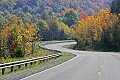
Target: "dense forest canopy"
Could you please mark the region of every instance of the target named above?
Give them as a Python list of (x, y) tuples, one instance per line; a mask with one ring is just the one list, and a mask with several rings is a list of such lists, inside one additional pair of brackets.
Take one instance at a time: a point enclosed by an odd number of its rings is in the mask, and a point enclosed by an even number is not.
[(0, 0), (0, 49), (1, 53), (4, 53), (6, 48), (7, 48), (9, 52), (11, 57), (15, 57), (15, 53), (18, 53), (15, 51), (22, 50), (19, 52), (26, 52), (30, 51), (27, 46), (30, 46), (32, 41), (32, 48), (34, 43), (34, 42), (40, 40), (57, 40), (74, 39), (78, 42), (76, 46), (73, 48), (78, 49), (84, 49), (82, 50), (93, 49), (103, 51), (120, 51), (120, 4), (119, 6), (120, 0)]
[(50, 14), (48, 15), (54, 15), (60, 17), (62, 17), (65, 13), (66, 11), (71, 10), (76, 10), (79, 16), (83, 14), (86, 14), (91, 15), (95, 12), (99, 12), (101, 8), (102, 9), (110, 9), (111, 3), (114, 0), (1, 0), (0, 5), (0, 9), (1, 11), (6, 13), (7, 16), (7, 13), (15, 14), (16, 15), (23, 18), (23, 16), (24, 18), (26, 13), (30, 13), (30, 14), (35, 16), (36, 15), (40, 14), (45, 11), (46, 11)]
[[(10, 24), (12, 20), (10, 17), (14, 15), (17, 17), (21, 18), (24, 23), (29, 23), (31, 25), (35, 23), (37, 26), (39, 30), (39, 32), (38, 32), (44, 40), (62, 39), (67, 39), (68, 36), (65, 34), (68, 34), (65, 29), (58, 30), (58, 29), (54, 27), (61, 27), (56, 23), (61, 22), (62, 22), (69, 27), (73, 25), (76, 25), (78, 21), (78, 18), (83, 16), (85, 14), (89, 15), (93, 15), (95, 13), (93, 12), (98, 12), (102, 9), (110, 9), (111, 4), (112, 0), (1, 0), (0, 3), (0, 19), (2, 23), (1, 24), (1, 25), (6, 24), (4, 23), (8, 23)], [(54, 35), (54, 33), (58, 33), (58, 36)], [(60, 36), (62, 32), (63, 36), (62, 35), (60, 39)], [(46, 28), (40, 28), (44, 26)], [(55, 28), (53, 28), (49, 27), (51, 26)], [(69, 31), (69, 29), (66, 30)], [(2, 27), (4, 26), (0, 26)]]

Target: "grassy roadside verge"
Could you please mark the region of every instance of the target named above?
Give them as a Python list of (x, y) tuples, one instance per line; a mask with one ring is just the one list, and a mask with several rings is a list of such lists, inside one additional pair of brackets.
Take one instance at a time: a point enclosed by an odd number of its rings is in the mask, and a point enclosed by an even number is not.
[(67, 61), (75, 57), (75, 55), (70, 53), (63, 53), (63, 55), (58, 58), (49, 60), (45, 62), (39, 62), (35, 63), (31, 66), (28, 65), (27, 67), (23, 67), (19, 70), (14, 71), (13, 73), (9, 73), (9, 72), (7, 69), (8, 73), (2, 76), (0, 76), (0, 80), (18, 80), (31, 75), (45, 70), (49, 68), (51, 68), (62, 63)]
[(18, 61), (29, 59), (36, 58), (42, 56), (44, 56), (53, 54), (57, 53), (54, 51), (44, 50), (40, 48), (39, 48), (38, 44), (39, 46), (40, 42), (37, 42), (34, 46), (34, 53), (33, 54), (31, 53), (27, 53), (26, 52), (25, 57), (17, 58), (13, 58), (7, 57), (5, 60), (4, 58), (0, 60), (0, 65), (2, 63), (6, 63)]
[[(75, 50), (80, 50), (78, 49), (75, 49), (75, 46), (77, 45), (72, 44), (74, 45), (66, 45), (62, 47)], [(101, 52), (103, 51), (99, 51), (89, 48), (86, 50), (81, 50), (79, 51), (88, 51), (97, 52)], [(109, 52), (111, 53), (120, 54), (120, 52)]]
[[(34, 46), (34, 53), (33, 54), (29, 53), (27, 53), (26, 52), (25, 57), (17, 58), (13, 58), (7, 57), (5, 60), (4, 58), (0, 59), (0, 64), (5, 63), (13, 62), (18, 61), (29, 59), (36, 58), (42, 56), (44, 56), (53, 54), (57, 53), (54, 51), (44, 50), (40, 48), (39, 49), (39, 44), (41, 44), (41, 42), (36, 42)], [(48, 44), (51, 43), (49, 44), (56, 43), (67, 42), (71, 42), (75, 40), (63, 40), (61, 41), (46, 41), (45, 43), (43, 42), (44, 44)], [(29, 47), (28, 46), (28, 48), (29, 48)]]
[(73, 49), (74, 49), (74, 45), (75, 47), (74, 43), (73, 45), (67, 45), (63, 46), (64, 48)]
[[(11, 72), (9, 68), (5, 70), (5, 75), (2, 75), (0, 72), (0, 80), (18, 80), (31, 75), (45, 70), (53, 67), (69, 60), (75, 57), (75, 55), (70, 53), (63, 53), (62, 56), (61, 56), (58, 58), (48, 60), (43, 62), (44, 61), (33, 63), (33, 65), (28, 64), (26, 68), (25, 65), (21, 65), (21, 67), (22, 68), (18, 69), (18, 66), (14, 67), (14, 72)], [(1, 63), (6, 63), (11, 62), (23, 60), (34, 58), (41, 57), (39, 56), (44, 56), (57, 53), (58, 52), (53, 51), (45, 50), (38, 47), (38, 46), (40, 43), (41, 42), (37, 42), (34, 46), (34, 54), (29, 53), (24, 56), (26, 57), (22, 58), (8, 58), (2, 61), (4, 62)], [(60, 41), (52, 41), (52, 43), (57, 43)], [(62, 42), (61, 40), (60, 42)], [(49, 45), (49, 42), (48, 43)]]

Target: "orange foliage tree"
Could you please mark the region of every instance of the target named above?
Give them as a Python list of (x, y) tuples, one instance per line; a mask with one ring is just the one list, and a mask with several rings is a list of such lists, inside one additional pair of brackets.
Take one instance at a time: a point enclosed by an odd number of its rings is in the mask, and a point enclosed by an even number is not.
[(75, 26), (71, 29), (74, 29), (75, 37), (78, 43), (79, 47), (80, 49), (80, 47), (85, 49), (86, 48), (82, 46), (91, 46), (91, 44), (94, 45), (92, 44), (99, 43), (101, 41), (104, 31), (108, 29), (109, 28), (111, 28), (113, 23), (117, 21), (117, 17), (116, 19), (115, 15), (111, 14), (109, 10), (100, 10), (100, 12), (97, 12), (92, 16), (83, 15), (82, 18), (79, 18), (78, 24), (75, 28)]

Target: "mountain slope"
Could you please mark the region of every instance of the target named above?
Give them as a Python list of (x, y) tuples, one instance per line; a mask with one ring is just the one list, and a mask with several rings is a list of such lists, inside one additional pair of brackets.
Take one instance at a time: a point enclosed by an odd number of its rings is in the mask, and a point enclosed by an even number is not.
[(88, 15), (92, 15), (95, 11), (99, 11), (101, 9), (106, 9), (108, 8), (109, 10), (112, 0), (1, 0), (0, 3), (0, 11), (4, 12), (5, 17), (8, 13), (9, 13), (17, 15), (19, 17), (23, 17), (21, 18), (25, 17), (25, 15), (27, 12), (31, 14), (32, 16), (35, 15), (40, 14), (45, 11), (49, 13), (49, 15), (55, 15), (59, 17), (60, 17), (64, 16), (65, 12), (71, 10), (75, 10), (77, 11), (79, 16), (82, 14), (87, 13)]

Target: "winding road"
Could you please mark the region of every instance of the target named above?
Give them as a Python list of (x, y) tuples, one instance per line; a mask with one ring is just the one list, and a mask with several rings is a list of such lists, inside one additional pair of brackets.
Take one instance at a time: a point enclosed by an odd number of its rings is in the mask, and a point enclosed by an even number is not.
[(73, 54), (77, 55), (76, 57), (64, 63), (47, 70), (33, 75), (23, 79), (21, 80), (120, 80), (120, 55), (118, 54), (103, 52), (95, 52), (83, 51), (68, 49), (61, 47), (65, 45), (76, 44), (76, 42), (67, 42), (65, 43), (61, 43), (49, 44), (45, 46), (45, 47), (49, 49), (56, 50), (60, 51), (73, 53)]

